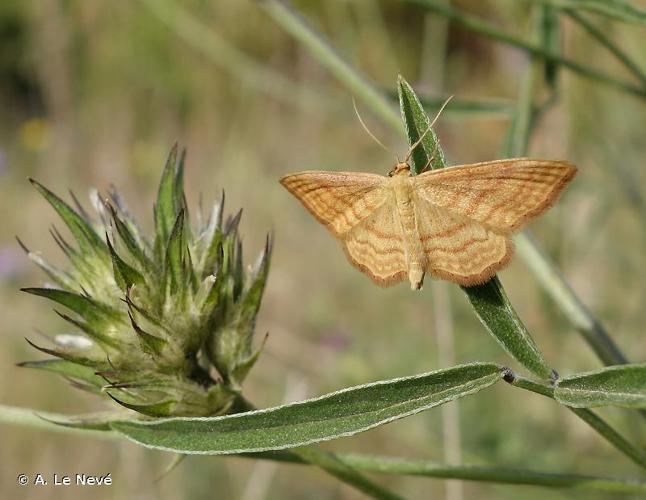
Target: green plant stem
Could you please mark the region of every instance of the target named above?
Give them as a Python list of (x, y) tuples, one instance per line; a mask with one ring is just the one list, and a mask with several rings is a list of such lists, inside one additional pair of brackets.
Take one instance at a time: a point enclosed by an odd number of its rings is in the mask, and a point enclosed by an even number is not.
[[(514, 108), (515, 102), (510, 100), (494, 98), (471, 99), (465, 98), (453, 97), (449, 107), (442, 112), (449, 114), (456, 114), (471, 115), (471, 117), (486, 117), (490, 115), (510, 115)], [(438, 96), (418, 95), (419, 98), (425, 109), (432, 111), (438, 111), (447, 100), (449, 96), (447, 95)], [(388, 93), (393, 99), (397, 99), (396, 93)]]
[(609, 18), (626, 22), (641, 24), (646, 24), (646, 11), (625, 0), (525, 0), (534, 3), (551, 6), (561, 9), (569, 9), (586, 10), (593, 13), (603, 15)]
[[(638, 479), (587, 476), (582, 475), (539, 472), (523, 469), (469, 465), (454, 466), (425, 460), (416, 460), (397, 457), (365, 455), (361, 454), (327, 453), (334, 460), (356, 470), (397, 475), (406, 475), (510, 484), (579, 489), (620, 493), (646, 493), (646, 482)], [(39, 430), (82, 436), (107, 440), (122, 440), (121, 436), (112, 431), (95, 431), (57, 425), (38, 416), (42, 416), (53, 421), (65, 421), (69, 418), (65, 415), (38, 411), (30, 409), (0, 405), (0, 424), (24, 426)], [(263, 459), (300, 464), (311, 463), (303, 457), (291, 451), (279, 451), (238, 455), (245, 458)]]
[(307, 463), (315, 465), (329, 473), (331, 475), (353, 486), (357, 489), (377, 499), (390, 500), (400, 500), (404, 497), (395, 494), (372, 482), (359, 473), (355, 467), (340, 459), (335, 455), (315, 447), (309, 446), (291, 450), (292, 453)]
[[(453, 479), (492, 483), (539, 486), (557, 488), (565, 488), (622, 493), (646, 493), (646, 482), (638, 479), (601, 477), (573, 474), (547, 473), (524, 469), (471, 465), (449, 465), (430, 461), (387, 456), (344, 453), (337, 453), (334, 458), (358, 470), (388, 474)], [(250, 458), (259, 458), (299, 464), (307, 463), (293, 454), (281, 452), (265, 452), (265, 453), (241, 455)]]
[(611, 40), (610, 40), (602, 30), (598, 28), (583, 15), (572, 9), (565, 9), (564, 12), (573, 20), (582, 27), (603, 46), (615, 56), (618, 61), (619, 61), (642, 82), (642, 85), (646, 85), (646, 75), (642, 69), (621, 49)]
[[(646, 468), (646, 451), (640, 449), (635, 447), (604, 420), (589, 409), (566, 407), (585, 422), (617, 449), (642, 468)], [(554, 399), (554, 388), (550, 386), (513, 374), (511, 382), (506, 376), (505, 378), (511, 385)]]
[(559, 307), (568, 319), (581, 334), (601, 361), (606, 365), (627, 364), (628, 360), (609, 335), (603, 326), (574, 292), (553, 262), (544, 254), (528, 233), (524, 232), (516, 236), (515, 241), (516, 250), (545, 291)]
[(646, 88), (637, 86), (631, 83), (620, 80), (590, 67), (549, 51), (540, 46), (504, 32), (492, 25), (476, 17), (465, 14), (456, 9), (433, 0), (405, 0), (411, 3), (415, 3), (440, 14), (474, 32), (523, 50), (533, 55), (565, 67), (578, 74), (643, 98), (646, 98)]
[(354, 94), (375, 113), (397, 130), (401, 130), (401, 122), (395, 107), (386, 97), (383, 93), (370, 83), (368, 79), (354, 68), (335, 51), (327, 40), (305, 21), (300, 14), (283, 2), (276, 0), (259, 0), (259, 4), (269, 16), (273, 18), (276, 22), (312, 52), (315, 57), (333, 73), (335, 77), (344, 83), (350, 90)]

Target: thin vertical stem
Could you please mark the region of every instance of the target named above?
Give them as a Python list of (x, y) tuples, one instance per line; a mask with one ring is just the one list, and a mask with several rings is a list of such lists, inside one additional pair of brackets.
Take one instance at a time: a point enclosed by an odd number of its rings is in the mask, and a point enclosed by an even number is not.
[(382, 500), (403, 500), (402, 497), (391, 492), (374, 483), (366, 478), (353, 467), (345, 463), (333, 454), (314, 447), (303, 447), (291, 450), (291, 452), (308, 463), (315, 465), (324, 470), (333, 476), (353, 486), (364, 493), (374, 498)]
[[(453, 317), (450, 296), (447, 283), (439, 281), (431, 281), (434, 317), (434, 332), (436, 336), (438, 349), (438, 357), (440, 366), (453, 366), (455, 362)], [(460, 409), (458, 400), (441, 406), (443, 440), (444, 458), (447, 463), (453, 465), (458, 465), (462, 462), (461, 451)], [(460, 500), (464, 497), (462, 483), (458, 481), (446, 481), (446, 500)]]

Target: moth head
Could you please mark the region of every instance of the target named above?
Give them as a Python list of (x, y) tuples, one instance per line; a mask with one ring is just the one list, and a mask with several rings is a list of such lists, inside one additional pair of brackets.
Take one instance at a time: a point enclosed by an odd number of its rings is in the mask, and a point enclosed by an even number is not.
[(403, 162), (398, 160), (397, 164), (392, 168), (388, 175), (391, 177), (397, 175), (410, 176), (410, 167), (409, 163), (405, 161)]

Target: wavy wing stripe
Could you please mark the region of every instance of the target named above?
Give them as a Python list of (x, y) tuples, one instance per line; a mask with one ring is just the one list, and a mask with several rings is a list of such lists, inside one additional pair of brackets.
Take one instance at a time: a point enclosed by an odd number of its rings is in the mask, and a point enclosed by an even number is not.
[(497, 234), (481, 224), (432, 205), (423, 199), (419, 199), (417, 215), (420, 237), (427, 259), (427, 272), (436, 277), (449, 280), (465, 286), (470, 286), (487, 280), (509, 261), (513, 250), (511, 244), (506, 236)]
[(565, 186), (576, 174), (576, 167), (566, 162), (545, 160), (521, 159), (509, 159), (437, 170), (419, 175), (414, 180), (416, 193), (427, 202), (486, 225), (495, 232), (502, 234), (508, 234), (518, 229), (529, 219), (541, 214), (551, 206)]
[(376, 283), (381, 286), (389, 286), (401, 281), (407, 277), (406, 251), (400, 226), (396, 220), (395, 207), (390, 203), (386, 203), (370, 216), (356, 226), (344, 236), (343, 243), (347, 258), (354, 266), (366, 274)]
[(382, 187), (386, 178), (375, 174), (363, 173), (309, 171), (289, 175), (282, 178), (280, 182), (294, 195), (317, 220), (327, 226), (330, 231), (338, 237), (346, 233), (381, 206), (385, 200), (385, 194)]

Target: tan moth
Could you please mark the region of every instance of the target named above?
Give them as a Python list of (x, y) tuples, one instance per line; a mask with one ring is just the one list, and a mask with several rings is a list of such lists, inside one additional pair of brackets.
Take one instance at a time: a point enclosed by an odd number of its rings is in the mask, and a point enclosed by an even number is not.
[(303, 205), (341, 241), (349, 261), (380, 286), (389, 286), (408, 278), (413, 289), (420, 289), (426, 274), (465, 286), (469, 286), (485, 282), (508, 263), (514, 249), (509, 236), (549, 208), (576, 172), (576, 167), (568, 162), (522, 158), (514, 158), (446, 168), (411, 176), (409, 163), (402, 162), (394, 166), (391, 178), (369, 173), (309, 171), (287, 175), (279, 181), (301, 201)]
[(325, 225), (342, 244), (348, 260), (380, 286), (390, 286), (408, 278), (412, 289), (421, 289), (425, 274), (464, 286), (484, 283), (509, 262), (513, 252), (510, 236), (551, 206), (576, 173), (576, 167), (567, 161), (515, 158), (445, 168), (412, 175), (408, 159), (430, 127), (411, 148), (403, 163), (399, 160), (387, 177), (370, 173), (315, 171), (306, 171), (287, 175), (280, 180), (281, 184), (293, 194), (318, 221)]

